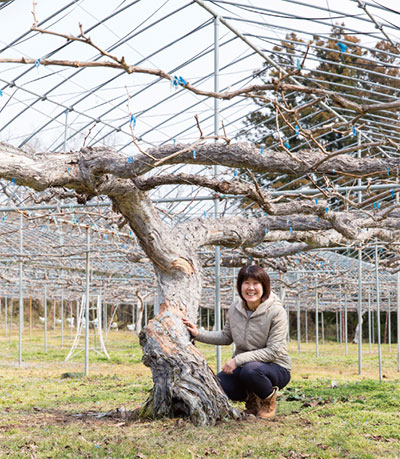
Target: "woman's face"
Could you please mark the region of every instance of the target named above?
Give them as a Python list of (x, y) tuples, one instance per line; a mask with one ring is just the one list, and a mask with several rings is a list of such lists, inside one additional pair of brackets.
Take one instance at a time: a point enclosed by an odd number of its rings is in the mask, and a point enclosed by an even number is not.
[(253, 278), (249, 278), (244, 280), (241, 286), (241, 294), (247, 305), (251, 309), (257, 307), (261, 302), (261, 298), (263, 294), (263, 288), (260, 282)]

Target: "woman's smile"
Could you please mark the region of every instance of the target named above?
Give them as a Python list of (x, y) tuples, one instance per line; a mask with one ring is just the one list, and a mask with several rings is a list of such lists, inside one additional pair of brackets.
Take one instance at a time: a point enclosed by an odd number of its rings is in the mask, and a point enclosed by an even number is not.
[(258, 281), (252, 278), (249, 278), (242, 282), (241, 291), (242, 296), (250, 310), (251, 309), (256, 309), (261, 302), (261, 299), (263, 295), (263, 289), (262, 284)]

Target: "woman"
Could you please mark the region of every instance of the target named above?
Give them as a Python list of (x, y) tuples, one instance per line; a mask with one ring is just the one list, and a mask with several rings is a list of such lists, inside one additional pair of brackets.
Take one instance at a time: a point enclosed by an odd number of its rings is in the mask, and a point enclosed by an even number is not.
[(229, 398), (236, 401), (246, 401), (246, 413), (266, 419), (275, 416), (277, 392), (288, 384), (290, 380), (291, 361), (287, 351), (286, 339), (288, 329), (287, 316), (279, 298), (270, 290), (270, 278), (261, 267), (254, 265), (242, 267), (238, 274), (237, 287), (240, 298), (233, 302), (229, 309), (226, 323), (222, 331), (210, 331), (200, 330), (187, 319), (183, 319), (184, 324), (195, 340), (206, 343), (218, 345), (228, 345), (233, 342), (236, 348), (233, 358), (225, 363), (222, 370), (217, 376), (222, 387)]

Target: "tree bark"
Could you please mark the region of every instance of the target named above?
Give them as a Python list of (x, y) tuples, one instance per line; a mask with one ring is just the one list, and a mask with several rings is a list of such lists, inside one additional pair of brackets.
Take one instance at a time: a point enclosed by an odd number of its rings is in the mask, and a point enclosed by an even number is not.
[(226, 418), (238, 419), (240, 416), (238, 411), (231, 406), (216, 377), (208, 365), (200, 351), (189, 341), (188, 334), (184, 327), (181, 319), (184, 315), (180, 309), (165, 303), (161, 305), (160, 314), (151, 321), (140, 336), (140, 342), (143, 349), (143, 361), (145, 365), (151, 367), (154, 385), (149, 397), (141, 409), (141, 417), (174, 417), (179, 416), (188, 417), (196, 425), (213, 425), (220, 420)]

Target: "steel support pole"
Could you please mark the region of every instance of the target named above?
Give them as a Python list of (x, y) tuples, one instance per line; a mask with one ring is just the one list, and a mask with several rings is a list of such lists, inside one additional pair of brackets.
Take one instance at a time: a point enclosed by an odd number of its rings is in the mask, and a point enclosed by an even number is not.
[[(362, 318), (362, 250), (360, 247), (358, 250), (358, 332), (358, 372), (360, 376), (362, 373), (362, 337), (363, 333), (362, 326), (363, 319)], [(361, 160), (361, 139), (359, 132), (358, 134), (358, 144), (360, 148), (358, 151), (358, 156)], [(361, 203), (362, 201), (362, 193), (361, 189), (358, 193), (358, 202)], [(358, 186), (362, 186), (361, 177), (358, 180)]]
[(62, 291), (61, 295), (60, 312), (60, 316), (61, 324), (60, 322), (61, 330), (61, 348), (63, 348), (64, 340), (64, 296)]
[(297, 349), (299, 354), (301, 350), (301, 327), (300, 308), (300, 300), (298, 296), (297, 299)]
[[(220, 293), (220, 246), (215, 246), (215, 312), (214, 316), (215, 322), (215, 330), (218, 331), (221, 329), (221, 316)], [(219, 92), (219, 35), (220, 19), (218, 15), (214, 21), (214, 91)], [(219, 127), (219, 98), (214, 98), (214, 134), (218, 137)], [(216, 363), (217, 373), (221, 371), (221, 346), (216, 346)], [(214, 199), (214, 210), (215, 218), (219, 218), (219, 199)], [(218, 168), (217, 164), (214, 168), (214, 174), (217, 178), (218, 172)]]
[(396, 276), (397, 284), (397, 369), (399, 373), (400, 371), (400, 272), (397, 272)]
[(318, 327), (319, 321), (319, 311), (318, 313), (319, 305), (319, 296), (318, 292), (316, 292), (315, 305), (315, 329), (316, 349), (316, 357), (319, 357), (319, 325)]
[(23, 293), (23, 216), (20, 212), (19, 229), (19, 250), (20, 254), (19, 267), (19, 336), (18, 359), (18, 363), (21, 367), (22, 363), (22, 336), (24, 324), (24, 316)]
[(369, 347), (369, 351), (372, 352), (372, 327), (371, 308), (371, 294), (369, 290), (368, 297), (368, 331)]
[(5, 301), (5, 337), (7, 337), (8, 331), (8, 299), (6, 295), (4, 299)]
[(47, 287), (45, 284), (44, 289), (44, 352), (47, 353)]
[(388, 347), (390, 353), (391, 351), (391, 304), (390, 295), (388, 298)]
[(344, 311), (344, 331), (345, 349), (345, 354), (347, 357), (348, 353), (348, 315), (347, 300), (347, 296), (345, 296)]
[(376, 288), (377, 320), (377, 334), (378, 352), (379, 374), (379, 380), (382, 381), (382, 362), (381, 347), (380, 312), (380, 303), (379, 280), (379, 274), (378, 267), (379, 263), (378, 256), (378, 249), (375, 243), (375, 266)]
[(86, 295), (85, 302), (85, 369), (84, 372), (87, 377), (89, 373), (89, 303), (90, 281), (90, 228), (88, 225), (87, 229), (86, 248), (86, 286), (85, 297)]

